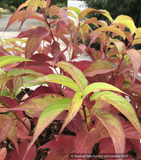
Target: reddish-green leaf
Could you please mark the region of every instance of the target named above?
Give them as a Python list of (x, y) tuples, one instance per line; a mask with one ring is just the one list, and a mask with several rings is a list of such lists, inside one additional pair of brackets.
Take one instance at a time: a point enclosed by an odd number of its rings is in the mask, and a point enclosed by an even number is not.
[(38, 96), (32, 98), (28, 100), (24, 103), (11, 109), (12, 110), (24, 111), (28, 109), (35, 112), (41, 112), (50, 104), (55, 101), (62, 99), (63, 97), (60, 95), (58, 94), (49, 93), (45, 94), (41, 94)]
[(89, 131), (88, 132), (87, 127), (84, 123), (83, 125), (83, 129), (76, 135), (75, 146), (75, 153), (84, 154), (86, 153), (91, 154), (92, 152), (93, 147), (97, 141), (98, 139), (99, 133), (97, 129), (93, 128)]
[(52, 103), (47, 106), (40, 116), (37, 123), (33, 137), (33, 139), (30, 143), (28, 147), (25, 155), (26, 155), (31, 147), (34, 143), (38, 137), (49, 124), (62, 112), (67, 109), (68, 109), (68, 108), (70, 105), (71, 99), (69, 98), (63, 98), (65, 99), (61, 99)]
[[(18, 154), (19, 152), (19, 150), (17, 140), (17, 136), (15, 128), (15, 126), (12, 126), (10, 130), (7, 135), (8, 139), (13, 143), (17, 151)], [(20, 121), (20, 123), (21, 123), (21, 122)]]
[(79, 110), (83, 101), (82, 94), (82, 92), (76, 92), (73, 99), (72, 100), (70, 106), (70, 108), (67, 115), (65, 120), (60, 130), (59, 135), (60, 135), (63, 130), (67, 125), (68, 124), (69, 124), (74, 117), (75, 117)]
[(3, 114), (3, 116), (1, 113), (0, 118), (0, 131), (1, 135), (0, 138), (0, 142), (1, 142), (6, 138), (8, 133), (10, 130), (12, 126), (12, 119), (8, 116)]
[(16, 93), (21, 86), (22, 86), (23, 82), (23, 81), (22, 77), (18, 77), (20, 78), (16, 78), (7, 82), (7, 87), (8, 87), (10, 92), (10, 96), (12, 99), (16, 97), (18, 95)]
[(7, 150), (4, 146), (4, 148), (0, 149), (0, 160), (5, 160), (5, 158), (7, 154)]
[(124, 93), (124, 92), (117, 88), (112, 85), (106, 83), (100, 82), (95, 82), (97, 83), (93, 83), (87, 86), (84, 91), (84, 95), (86, 96), (91, 92), (102, 90), (109, 90), (118, 92), (123, 93)]
[(90, 77), (92, 77), (96, 75), (97, 74), (102, 74), (106, 73), (111, 72), (114, 70), (110, 62), (109, 62), (105, 60), (99, 60), (101, 59), (98, 60), (91, 64), (88, 68), (83, 71), (84, 75)]
[(64, 69), (65, 70), (70, 74), (75, 81), (78, 86), (83, 93), (84, 87), (85, 89), (88, 83), (87, 79), (85, 77), (81, 71), (77, 68), (71, 64), (67, 62), (59, 62), (55, 64), (57, 66)]
[(44, 27), (40, 27), (42, 26), (35, 28), (37, 29), (32, 30), (27, 41), (26, 49), (25, 53), (25, 57), (28, 58), (30, 58), (35, 51), (36, 51), (40, 44), (43, 39), (44, 38), (48, 36), (50, 32), (49, 30), (48, 30)]
[(126, 51), (127, 55), (128, 55), (133, 66), (133, 72), (134, 70), (133, 75), (133, 84), (135, 80), (138, 73), (139, 69), (141, 65), (141, 55), (138, 51), (134, 49), (129, 49), (131, 50)]
[(92, 112), (102, 123), (106, 128), (108, 130), (111, 137), (113, 141), (116, 153), (124, 153), (125, 145), (125, 136), (124, 131), (122, 125), (122, 124), (118, 118), (119, 117), (115, 114), (106, 110), (96, 109), (95, 108)]
[(141, 135), (141, 127), (138, 119), (136, 115), (136, 113), (134, 109), (128, 101), (122, 97), (112, 92), (106, 91), (102, 91), (100, 92), (94, 93), (92, 97), (91, 96), (91, 100), (101, 100), (107, 102), (111, 104), (115, 107), (123, 114), (127, 117), (137, 130)]
[(20, 29), (22, 26), (22, 25), (26, 19), (28, 19), (35, 11), (36, 13), (36, 9), (37, 11), (39, 4), (42, 2), (39, 0), (30, 0), (29, 4), (28, 2), (28, 7), (27, 7), (22, 19), (22, 21), (19, 29), (20, 31)]

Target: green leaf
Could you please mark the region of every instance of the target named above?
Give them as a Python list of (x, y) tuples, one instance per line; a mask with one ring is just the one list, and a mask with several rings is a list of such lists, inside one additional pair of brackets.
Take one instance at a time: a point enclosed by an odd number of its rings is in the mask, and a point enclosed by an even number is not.
[(70, 108), (67, 115), (65, 120), (60, 130), (59, 134), (61, 134), (61, 133), (63, 130), (67, 125), (67, 124), (71, 122), (71, 121), (75, 116), (79, 110), (83, 101), (82, 94), (82, 92), (76, 92), (73, 99), (72, 100), (70, 106)]
[(0, 57), (0, 67), (2, 67), (8, 64), (15, 63), (15, 62), (28, 61), (33, 61), (31, 60), (17, 56), (6, 55), (8, 56), (4, 56)]
[(68, 7), (69, 10), (73, 11), (79, 16), (81, 12), (81, 10), (79, 8), (75, 7)]
[(97, 83), (93, 83), (87, 86), (84, 91), (84, 96), (86, 96), (91, 92), (102, 90), (109, 90), (118, 92), (123, 93), (124, 93), (124, 92), (117, 88), (112, 85), (106, 83), (100, 82), (95, 82)]
[(81, 91), (80, 90), (76, 84), (73, 80), (66, 76), (54, 74), (50, 74), (44, 77), (41, 77), (35, 80), (29, 82), (35, 82), (33, 83), (38, 82), (48, 82), (60, 84), (64, 85), (72, 89), (77, 92), (77, 91)]
[(104, 91), (100, 92), (94, 93), (90, 99), (93, 100), (100, 100), (110, 103), (108, 104), (112, 104), (115, 107), (130, 120), (130, 121), (138, 131), (141, 135), (141, 127), (138, 119), (136, 115), (136, 113), (134, 109), (130, 103), (125, 99), (123, 97), (119, 96), (116, 94), (112, 92), (107, 91)]
[(35, 130), (32, 141), (30, 143), (28, 147), (25, 156), (29, 150), (34, 143), (38, 137), (49, 124), (62, 112), (66, 109), (67, 109), (70, 104), (71, 100), (70, 98), (65, 98), (54, 102), (47, 106), (45, 110), (43, 111), (38, 120), (37, 125), (35, 129)]
[(122, 125), (122, 124), (119, 119), (117, 115), (106, 110), (100, 109), (94, 109), (92, 113), (93, 114), (99, 119), (106, 128), (108, 131), (112, 139), (115, 149), (116, 153), (124, 153), (125, 145), (125, 136), (124, 131)]
[(67, 62), (59, 62), (54, 65), (57, 66), (67, 71), (72, 77), (75, 81), (79, 88), (80, 88), (80, 89), (82, 93), (85, 87), (86, 89), (86, 87), (88, 83), (87, 79), (86, 78), (81, 71), (81, 70), (78, 69), (78, 68)]
[(31, 70), (24, 70), (16, 69), (11, 71), (10, 71), (6, 74), (0, 79), (0, 86), (9, 80), (16, 78), (30, 76), (31, 77), (32, 76), (37, 78), (41, 76), (42, 75)]

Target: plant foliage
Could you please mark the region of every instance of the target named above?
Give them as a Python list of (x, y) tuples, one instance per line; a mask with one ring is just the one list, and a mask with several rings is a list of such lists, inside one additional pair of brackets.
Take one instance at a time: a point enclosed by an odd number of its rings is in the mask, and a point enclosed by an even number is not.
[[(139, 120), (141, 117), (141, 80), (137, 77), (141, 70), (141, 57), (140, 50), (135, 50), (134, 46), (141, 43), (141, 29), (136, 27), (132, 18), (125, 15), (119, 15), (117, 18), (113, 19), (108, 11), (88, 8), (81, 12), (78, 8), (73, 7), (65, 8), (60, 8), (54, 5), (50, 5), (50, 1), (38, 0), (28, 0), (19, 6), (17, 10), (11, 17), (7, 25), (6, 29), (15, 22), (21, 22), (20, 29), (25, 20), (33, 18), (38, 20), (44, 24), (38, 27), (21, 32), (16, 38), (8, 39), (4, 41), (1, 40), (0, 53), (0, 123), (1, 143), (0, 158), (7, 160), (13, 160), (17, 159), (22, 160), (27, 159), (34, 160), (38, 157), (36, 151), (41, 150), (41, 157), (47, 160), (58, 159), (56, 160), (68, 159), (76, 154), (82, 155), (89, 154), (93, 154), (93, 149), (96, 144), (99, 144), (99, 155), (112, 154), (125, 154), (129, 156), (128, 152), (135, 148), (137, 158), (141, 158), (141, 146), (139, 142), (141, 138), (141, 126)], [(58, 135), (49, 141), (42, 144), (40, 142), (40, 136), (43, 132), (54, 120), (60, 121), (61, 126)], [(21, 101), (17, 101), (18, 94), (23, 87), (31, 87), (37, 85), (36, 89), (28, 96)], [(94, 13), (101, 14), (109, 19), (109, 24), (94, 17), (87, 19), (86, 16)], [(8, 138), (13, 144), (15, 148), (9, 153), (3, 143)], [(65, 128), (71, 131), (74, 135), (66, 135), (62, 134)], [(42, 9), (42, 15), (36, 12), (38, 7)], [(90, 24), (95, 25), (96, 29), (92, 31)], [(96, 46), (98, 43), (100, 47), (98, 50), (90, 45)], [(50, 19), (46, 18), (47, 12), (49, 12)], [(60, 46), (62, 42), (65, 47), (63, 50)], [(31, 118), (35, 122), (31, 126)], [(53, 16), (57, 16), (57, 19), (52, 19)], [(47, 147), (51, 151), (46, 151)]]

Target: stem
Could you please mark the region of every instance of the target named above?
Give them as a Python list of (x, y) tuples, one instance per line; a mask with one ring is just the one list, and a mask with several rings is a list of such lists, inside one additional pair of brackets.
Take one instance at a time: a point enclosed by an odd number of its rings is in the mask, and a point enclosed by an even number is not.
[(85, 122), (87, 126), (88, 132), (89, 130), (87, 120), (86, 112), (84, 104), (83, 106), (82, 104), (84, 116)]

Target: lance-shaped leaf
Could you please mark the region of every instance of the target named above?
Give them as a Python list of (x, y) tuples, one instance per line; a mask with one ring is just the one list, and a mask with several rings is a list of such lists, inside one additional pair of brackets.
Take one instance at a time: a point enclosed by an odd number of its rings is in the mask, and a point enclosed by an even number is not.
[(68, 9), (74, 12), (79, 16), (81, 12), (81, 10), (79, 8), (75, 7), (68, 7)]
[(134, 109), (130, 103), (125, 99), (123, 97), (119, 96), (116, 94), (112, 92), (108, 91), (103, 91), (95, 93), (94, 93), (91, 98), (91, 100), (101, 100), (109, 103), (110, 104), (111, 104), (116, 108), (123, 114), (127, 117), (137, 130), (141, 135), (141, 127), (138, 119), (136, 115), (136, 113)]
[(28, 61), (33, 61), (31, 60), (17, 56), (6, 55), (8, 56), (4, 56), (0, 57), (0, 67), (2, 67), (8, 64), (15, 63), (15, 62)]
[(75, 153), (79, 153), (82, 154), (87, 153), (91, 154), (92, 152), (93, 147), (96, 142), (97, 142), (99, 134), (98, 130), (96, 128), (92, 128), (89, 132), (87, 129), (87, 128), (86, 124), (83, 124), (83, 129), (76, 135), (75, 146)]
[(25, 20), (30, 17), (33, 13), (35, 13), (38, 8), (38, 7), (41, 2), (40, 0), (32, 0), (28, 3), (28, 7), (27, 7), (24, 15), (23, 16), (21, 24), (19, 30), (20, 30)]
[(121, 15), (117, 17), (114, 21), (113, 25), (118, 26), (122, 26), (126, 27), (130, 29), (132, 35), (135, 33), (136, 27), (132, 18), (128, 16), (122, 15)]
[(68, 124), (69, 124), (74, 117), (75, 117), (79, 110), (83, 101), (82, 94), (82, 92), (76, 92), (73, 99), (72, 100), (70, 106), (70, 108), (67, 115), (65, 120), (60, 130), (59, 135), (60, 135), (63, 130), (67, 125)]
[(65, 70), (70, 74), (75, 81), (78, 86), (83, 93), (84, 87), (85, 89), (88, 83), (87, 80), (81, 71), (81, 70), (78, 69), (78, 68), (67, 62), (59, 62), (55, 64), (57, 66), (64, 69)]
[(7, 87), (8, 87), (10, 92), (10, 96), (12, 99), (16, 97), (16, 94), (18, 90), (22, 85), (23, 84), (23, 80), (22, 79), (24, 78), (20, 77), (18, 78), (16, 78), (7, 82)]
[(0, 156), (1, 160), (5, 160), (7, 154), (7, 150), (5, 146), (4, 148), (0, 149)]
[(73, 80), (66, 76), (60, 75), (59, 75), (52, 74), (48, 75), (44, 77), (42, 77), (32, 81), (30, 82), (48, 82), (60, 84), (64, 85), (72, 89), (77, 92), (77, 91), (81, 91), (80, 90), (79, 88)]
[(91, 64), (88, 68), (83, 71), (84, 75), (90, 77), (92, 77), (98, 74), (102, 74), (111, 72), (117, 68), (113, 68), (110, 62), (109, 62), (105, 60), (98, 59), (98, 60)]
[(100, 28), (92, 32), (91, 34), (93, 34), (97, 32), (107, 31), (115, 33), (120, 36), (124, 39), (126, 38), (125, 34), (119, 29), (115, 27), (111, 26), (103, 26), (105, 27), (100, 27)]
[(71, 153), (73, 153), (75, 151), (74, 148), (75, 137), (74, 136), (70, 136), (72, 137), (69, 137), (64, 141), (63, 142), (58, 144), (49, 154), (45, 159), (46, 160), (56, 160), (54, 159), (59, 160), (64, 160), (62, 159), (67, 160), (71, 158), (69, 157)]
[(84, 91), (84, 95), (86, 96), (91, 92), (102, 90), (109, 90), (118, 92), (123, 93), (124, 93), (124, 92), (117, 88), (112, 85), (111, 85), (107, 83), (99, 82), (95, 82), (97, 83), (93, 83), (87, 86)]
[(48, 93), (46, 94), (42, 94), (38, 96), (32, 98), (28, 100), (22, 104), (11, 109), (9, 110), (13, 110), (24, 111), (28, 109), (33, 111), (36, 112), (42, 111), (50, 104), (55, 101), (59, 100), (63, 98), (61, 95)]
[(80, 21), (86, 16), (90, 14), (97, 13), (104, 13), (104, 11), (99, 10), (91, 8), (88, 8), (84, 10), (80, 13), (79, 18)]
[(7, 135), (10, 130), (12, 126), (12, 120), (9, 116), (5, 115), (0, 115), (0, 132), (1, 134), (0, 138), (0, 142), (4, 140), (7, 136)]
[(65, 99), (61, 99), (52, 103), (46, 107), (47, 108), (43, 111), (38, 120), (37, 125), (35, 129), (34, 136), (33, 134), (33, 139), (30, 143), (28, 147), (25, 155), (26, 157), (26, 153), (27, 154), (29, 150), (32, 146), (38, 137), (49, 124), (62, 112), (67, 109), (68, 109), (69, 104), (70, 106), (71, 99), (69, 98), (63, 98)]
[(136, 50), (135, 49), (131, 49), (127, 51), (126, 50), (127, 55), (128, 55), (133, 66), (133, 72), (134, 70), (133, 75), (133, 84), (135, 80), (138, 73), (139, 69), (141, 65), (141, 57), (140, 53)]
[(31, 70), (20, 70), (16, 69), (11, 71), (10, 71), (6, 74), (0, 79), (0, 85), (1, 85), (9, 80), (16, 78), (29, 76), (32, 77), (36, 77), (37, 78), (41, 76), (42, 75)]
[[(18, 160), (22, 160), (26, 151), (27, 147), (29, 144), (29, 142), (27, 141), (25, 141), (20, 144), (19, 145), (19, 155), (15, 149), (10, 152), (5, 159), (6, 160), (16, 160), (14, 159)], [(35, 160), (36, 156), (36, 148), (35, 143), (30, 149), (29, 153), (26, 155), (25, 159), (28, 160)]]
[[(15, 128), (15, 126), (12, 126), (9, 132), (8, 131), (7, 137), (14, 145), (17, 151), (18, 154), (19, 152), (19, 150), (17, 140), (17, 136)], [(20, 121), (20, 123), (21, 123), (21, 122)]]
[(96, 109), (95, 108), (92, 112), (92, 114), (94, 114), (102, 123), (106, 128), (108, 131), (112, 139), (115, 149), (116, 153), (124, 153), (125, 145), (125, 136), (124, 131), (122, 125), (122, 124), (119, 119), (117, 115), (106, 110)]
[(31, 31), (31, 32), (27, 41), (26, 49), (25, 53), (25, 57), (28, 58), (30, 58), (35, 51), (36, 51), (40, 44), (43, 39), (44, 38), (48, 36), (50, 32), (49, 30), (48, 30), (44, 27), (38, 26), (40, 27), (38, 27)]

